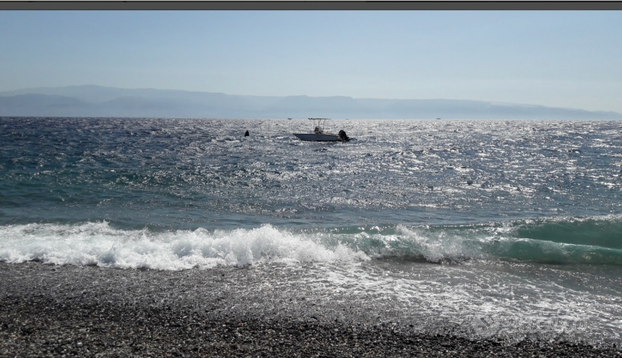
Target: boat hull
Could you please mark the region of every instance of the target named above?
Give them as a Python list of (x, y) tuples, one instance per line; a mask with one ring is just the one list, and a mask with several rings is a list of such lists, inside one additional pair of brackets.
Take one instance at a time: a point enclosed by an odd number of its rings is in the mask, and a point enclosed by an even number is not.
[(341, 141), (341, 139), (336, 135), (330, 134), (326, 134), (304, 133), (306, 134), (298, 133), (294, 133), (295, 136), (304, 141)]

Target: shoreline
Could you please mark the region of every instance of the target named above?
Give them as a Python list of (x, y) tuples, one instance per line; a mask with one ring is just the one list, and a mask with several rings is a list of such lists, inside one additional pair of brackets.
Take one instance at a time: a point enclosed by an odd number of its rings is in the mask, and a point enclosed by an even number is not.
[(489, 339), (473, 340), (456, 336), (416, 332), (398, 320), (379, 322), (346, 303), (318, 303), (285, 294), (276, 287), (272, 296), (265, 298), (265, 293), (241, 295), (237, 287), (254, 283), (262, 279), (247, 269), (224, 269), (182, 271), (124, 270), (93, 267), (58, 266), (30, 262), (17, 264), (0, 263), (0, 357), (88, 356), (107, 357), (239, 357), (276, 356), (299, 357), (372, 357), (384, 356), (435, 357), (622, 357), (622, 352), (615, 348), (601, 348), (566, 342), (545, 342), (532, 340), (510, 343)]

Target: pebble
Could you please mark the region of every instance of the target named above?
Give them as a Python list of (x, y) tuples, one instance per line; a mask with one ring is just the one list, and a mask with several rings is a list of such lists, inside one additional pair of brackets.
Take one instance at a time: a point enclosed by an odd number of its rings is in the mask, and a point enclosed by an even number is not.
[[(14, 264), (0, 263), (0, 357), (240, 357), (276, 356), (291, 357), (593, 357), (622, 357), (621, 352), (614, 347), (600, 348), (570, 342), (526, 340), (513, 344), (492, 340), (474, 340), (448, 335), (415, 333), (409, 325), (399, 323), (377, 324), (357, 320), (357, 316), (332, 319), (330, 310), (317, 305), (311, 313), (290, 311), (283, 315), (275, 315), (266, 310), (234, 310), (241, 302), (223, 293), (225, 286), (212, 280), (218, 273), (202, 272), (191, 285), (209, 285), (199, 296), (192, 297), (191, 286), (178, 285), (169, 289), (163, 282), (179, 274), (148, 271), (89, 268), (84, 271), (74, 267), (58, 267), (56, 272), (40, 263)], [(164, 296), (179, 297), (179, 291), (185, 291), (190, 298), (160, 302)], [(136, 286), (119, 287), (122, 277)], [(147, 292), (150, 286), (153, 291), (143, 297), (137, 292)], [(87, 287), (91, 295), (81, 295)]]

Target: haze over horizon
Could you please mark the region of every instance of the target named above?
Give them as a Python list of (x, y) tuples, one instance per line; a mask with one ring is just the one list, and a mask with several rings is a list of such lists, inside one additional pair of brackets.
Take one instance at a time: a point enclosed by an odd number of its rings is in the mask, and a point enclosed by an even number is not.
[(254, 96), (289, 96), (373, 98), (386, 99), (455, 99), (536, 105), (622, 113), (622, 12), (612, 11), (0, 11), (0, 47), (0, 93), (28, 88), (91, 85), (121, 88), (145, 88), (207, 92)]

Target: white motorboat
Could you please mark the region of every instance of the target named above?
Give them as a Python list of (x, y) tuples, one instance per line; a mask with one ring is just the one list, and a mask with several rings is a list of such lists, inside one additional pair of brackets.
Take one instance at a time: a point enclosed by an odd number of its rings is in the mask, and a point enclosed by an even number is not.
[(324, 130), (324, 125), (329, 118), (307, 118), (314, 122), (314, 128), (313, 133), (294, 133), (295, 136), (304, 141), (349, 141), (349, 137), (346, 135), (345, 131), (341, 130), (338, 135)]

